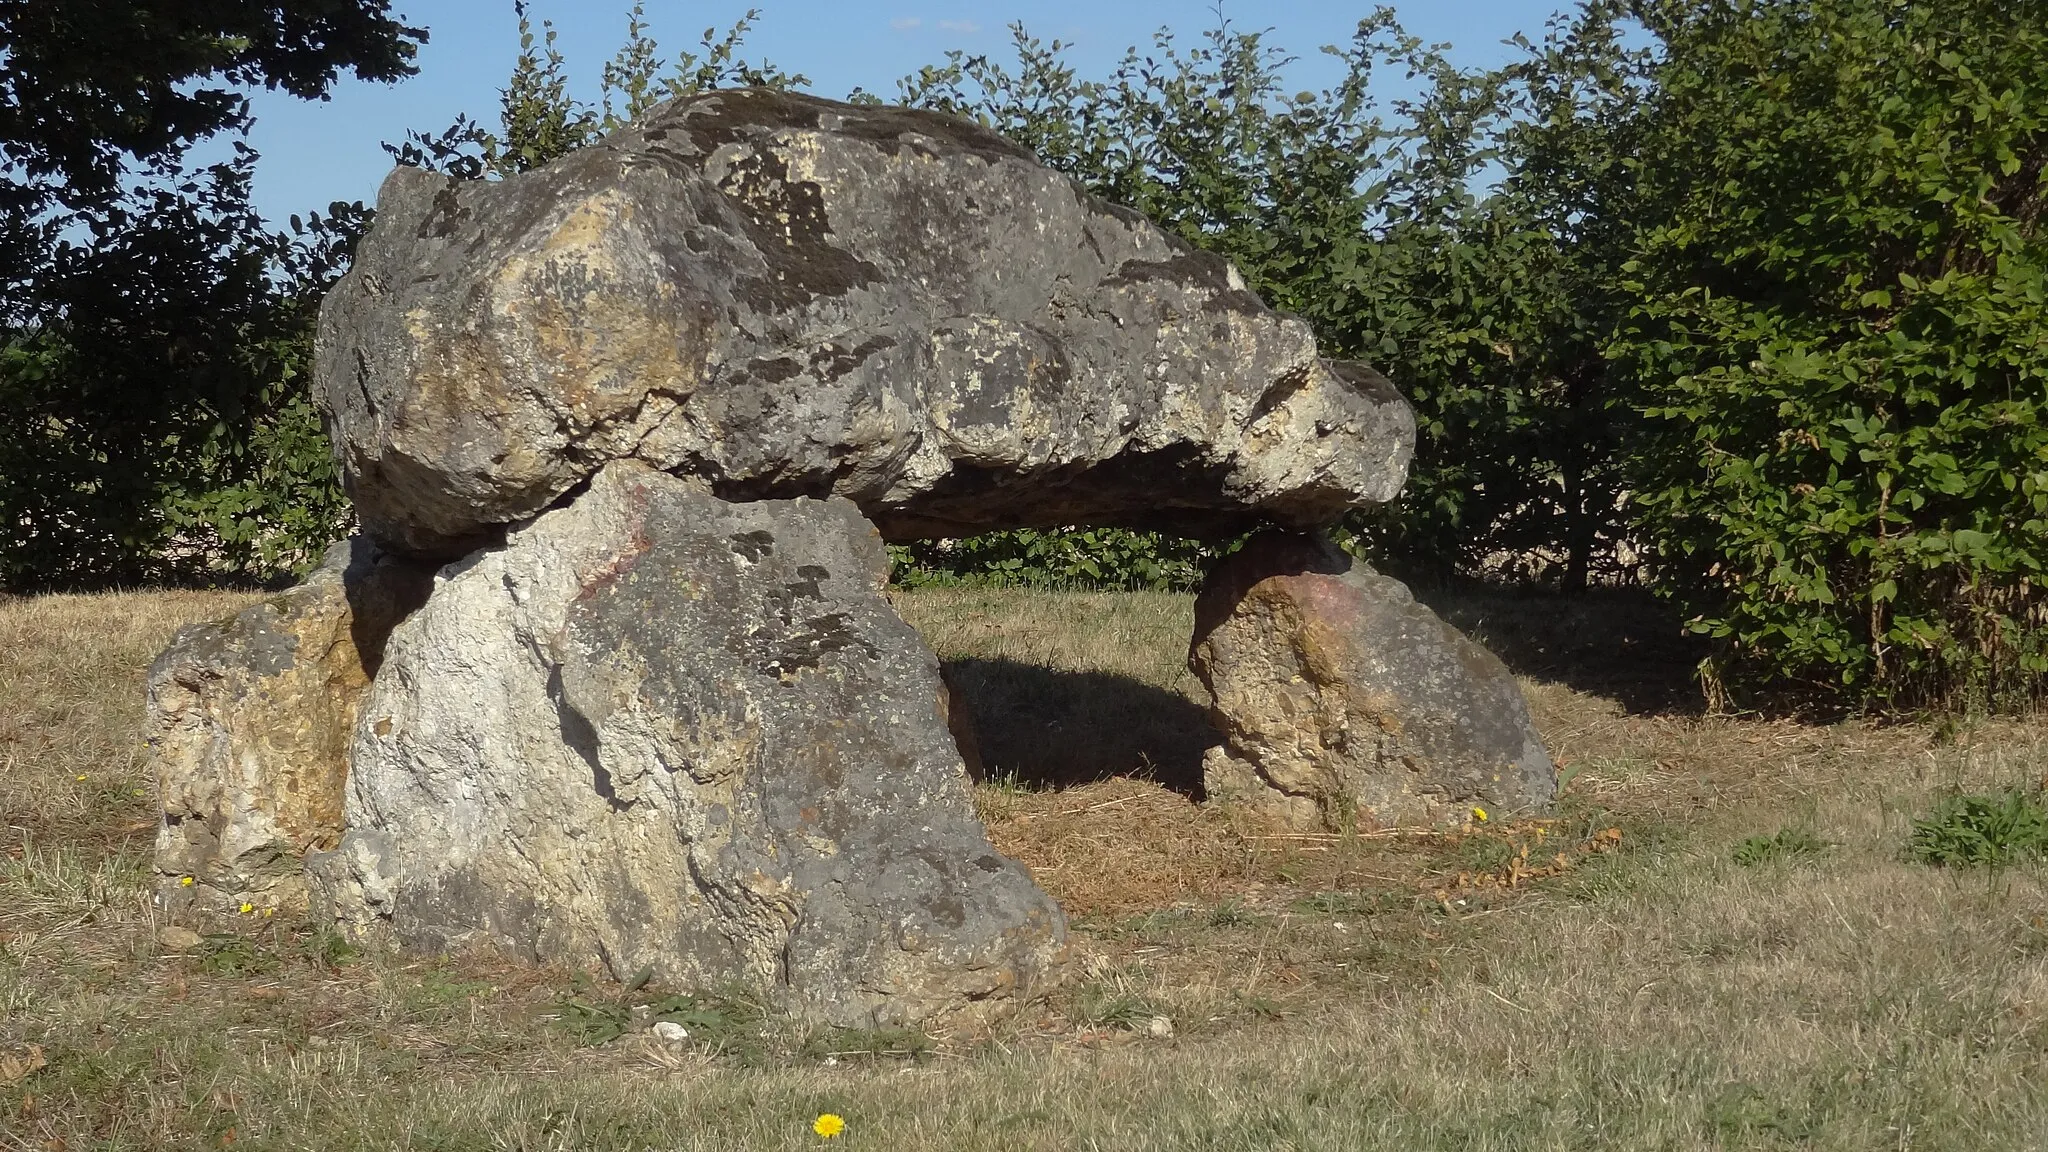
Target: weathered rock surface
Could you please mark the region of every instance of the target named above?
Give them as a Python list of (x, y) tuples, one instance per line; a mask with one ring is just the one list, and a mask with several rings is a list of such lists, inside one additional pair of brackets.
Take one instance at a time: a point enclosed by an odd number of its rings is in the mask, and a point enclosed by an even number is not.
[(1405, 586), (1354, 561), (1323, 538), (1273, 532), (1256, 538), (1212, 573), (1198, 600), (1190, 667), (1213, 694), (1212, 718), (1227, 740), (1205, 758), (1205, 786), (1211, 797), (1255, 803), (1293, 826), (1342, 828), (1354, 819), (1365, 827), (1459, 823), (1477, 806), (1504, 816), (1539, 810), (1555, 799), (1555, 771), (1517, 683), (1501, 661), (1415, 601)]
[(630, 977), (644, 968), (676, 987), (748, 984), (811, 1018), (865, 1025), (996, 1014), (1046, 985), (1064, 952), (1064, 918), (1021, 867), (993, 851), (973, 811), (967, 778), (943, 717), (938, 661), (884, 598), (888, 555), (875, 531), (846, 499), (725, 503), (698, 483), (625, 462), (602, 469), (573, 501), (510, 533), (506, 544), (445, 568), (429, 603), (395, 632), (355, 733), (343, 843), (308, 866), (346, 923), (424, 950), (479, 945)]
[(306, 583), (254, 605), (228, 620), (186, 627), (156, 661), (148, 677), (148, 727), (164, 810), (155, 855), (166, 894), (178, 904), (304, 906), (305, 894), (300, 860), (309, 849), (332, 848), (341, 835), (348, 748), (357, 712), (392, 627), (425, 600), (433, 570), (386, 555), (361, 538), (336, 545)]
[(745, 89), (691, 98), (541, 169), (499, 182), (458, 182), (411, 168), (394, 171), (380, 191), (377, 223), (322, 309), (316, 383), (364, 529), (394, 546), (450, 559), (546, 508), (608, 461), (630, 459), (706, 480), (726, 500), (844, 495), (893, 539), (958, 535), (1006, 527), (1101, 523), (1215, 534), (1269, 520), (1305, 528), (1395, 496), (1405, 476), (1415, 425), (1405, 402), (1370, 368), (1321, 361), (1306, 323), (1268, 310), (1224, 263), (1101, 201), (992, 132), (940, 115)]

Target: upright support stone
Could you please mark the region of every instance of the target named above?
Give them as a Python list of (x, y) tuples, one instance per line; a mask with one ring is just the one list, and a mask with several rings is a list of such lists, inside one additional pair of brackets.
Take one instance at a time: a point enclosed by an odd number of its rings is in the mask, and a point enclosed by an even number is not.
[(417, 949), (443, 950), (482, 945), (572, 966), (603, 966), (622, 979), (647, 969), (674, 987), (746, 985), (813, 1019), (864, 1026), (997, 1015), (1048, 984), (1064, 951), (1065, 920), (1022, 867), (994, 852), (974, 812), (967, 777), (945, 721), (938, 661), (886, 601), (887, 553), (873, 527), (843, 498), (726, 503), (691, 482), (628, 463), (609, 465), (571, 502), (510, 533), (504, 546), (447, 568), (429, 603), (395, 633), (355, 734), (344, 842), (309, 865), (345, 922)]
[(338, 543), (303, 584), (252, 606), (230, 619), (184, 628), (154, 664), (148, 676), (147, 725), (164, 811), (155, 850), (160, 886), (175, 915), (189, 909), (304, 907), (301, 859), (308, 850), (332, 848), (341, 836), (348, 747), (357, 713), (393, 626), (426, 599), (433, 568), (387, 556), (364, 539)]
[(1555, 771), (1516, 680), (1497, 658), (1415, 601), (1405, 586), (1354, 561), (1324, 538), (1273, 532), (1256, 538), (1212, 572), (1198, 600), (1190, 667), (1213, 694), (1212, 718), (1227, 740), (1205, 758), (1205, 787), (1212, 797), (1254, 803), (1285, 823), (1300, 827), (1395, 826), (1458, 823), (1477, 807), (1506, 816), (1543, 810), (1555, 797)]

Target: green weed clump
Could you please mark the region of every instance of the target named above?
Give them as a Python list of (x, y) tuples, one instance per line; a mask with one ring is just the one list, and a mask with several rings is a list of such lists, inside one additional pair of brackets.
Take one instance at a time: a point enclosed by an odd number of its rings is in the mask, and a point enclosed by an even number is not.
[(198, 966), (202, 972), (218, 976), (262, 975), (275, 971), (279, 965), (278, 956), (251, 940), (232, 933), (215, 933), (205, 937), (200, 948)]
[(1929, 815), (1914, 822), (1909, 850), (1912, 857), (1922, 863), (1949, 867), (2002, 866), (2048, 855), (2048, 806), (2039, 792), (2013, 788), (1999, 794), (1958, 794), (1944, 798)]
[(1833, 845), (1818, 837), (1809, 829), (1798, 827), (1787, 827), (1772, 835), (1751, 836), (1740, 842), (1733, 853), (1733, 859), (1737, 864), (1747, 867), (1820, 854)]
[(664, 1022), (677, 1024), (686, 1029), (693, 1048), (732, 1056), (745, 1065), (758, 1066), (767, 1060), (772, 1020), (768, 1007), (742, 989), (732, 987), (715, 993), (662, 995), (644, 990), (651, 972), (642, 971), (614, 994), (602, 994), (588, 977), (578, 974), (569, 992), (556, 1000), (550, 1019), (576, 1042), (588, 1046), (606, 1045), (630, 1032)]

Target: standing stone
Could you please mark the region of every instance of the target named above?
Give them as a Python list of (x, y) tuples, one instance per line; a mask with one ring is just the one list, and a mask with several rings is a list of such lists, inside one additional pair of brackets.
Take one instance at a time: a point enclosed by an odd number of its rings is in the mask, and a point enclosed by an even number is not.
[(1205, 786), (1212, 798), (1250, 802), (1291, 826), (1338, 828), (1458, 823), (1470, 818), (1475, 805), (1501, 817), (1540, 811), (1555, 798), (1555, 772), (1518, 684), (1497, 658), (1415, 601), (1405, 586), (1353, 560), (1325, 539), (1274, 532), (1256, 538), (1212, 572), (1198, 600), (1190, 667), (1213, 694), (1212, 720), (1227, 740), (1205, 757)]
[(428, 605), (396, 631), (357, 728), (343, 844), (308, 863), (345, 922), (420, 950), (483, 946), (628, 978), (646, 969), (673, 987), (749, 986), (802, 1015), (848, 1026), (991, 1017), (1048, 985), (1064, 950), (1065, 920), (1022, 867), (994, 852), (975, 816), (962, 760), (943, 719), (938, 661), (884, 598), (888, 555), (875, 531), (846, 499), (725, 502), (692, 483), (632, 463), (601, 470), (584, 493), (443, 573)]
[(183, 629), (154, 664), (148, 676), (147, 725), (164, 810), (155, 852), (159, 878), (171, 910), (305, 906), (301, 859), (308, 850), (332, 848), (341, 836), (348, 747), (358, 709), (394, 625), (425, 600), (432, 569), (384, 555), (365, 539), (337, 543), (303, 584), (251, 606), (228, 620)]
[(1229, 266), (1130, 211), (1104, 203), (1015, 144), (972, 122), (944, 115), (748, 88), (673, 101), (594, 145), (504, 181), (466, 181), (401, 167), (381, 186), (376, 223), (321, 309), (315, 383), (364, 530), (395, 547), (450, 560), (490, 541), (498, 528), (542, 512), (608, 461), (630, 459), (705, 480), (725, 500), (846, 496), (892, 540), (961, 535), (1002, 528), (1102, 524), (1231, 535), (1267, 521), (1312, 528), (1398, 493), (1413, 449), (1414, 416), (1391, 384), (1367, 367), (1321, 360), (1308, 324), (1268, 308)]

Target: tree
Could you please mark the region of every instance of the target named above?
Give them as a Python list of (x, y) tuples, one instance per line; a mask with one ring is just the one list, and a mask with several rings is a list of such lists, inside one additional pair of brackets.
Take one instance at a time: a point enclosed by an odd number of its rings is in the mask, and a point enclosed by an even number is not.
[(0, 586), (33, 587), (126, 584), (215, 571), (287, 568), (338, 526), (339, 497), (301, 381), (312, 306), (342, 261), (360, 206), (336, 205), (278, 237), (248, 205), (248, 184), (256, 155), (237, 139), (231, 158), (194, 171), (185, 161), (194, 143), (248, 129), (247, 89), (258, 84), (317, 99), (345, 72), (376, 81), (406, 76), (424, 31), (391, 20), (386, 0), (47, 3), (43, 0), (0, 0), (0, 411)]
[(1642, 8), (1663, 49), (1641, 139), (1640, 197), (1627, 288), (1637, 302), (1610, 345), (1648, 421), (1626, 454), (1640, 525), (1664, 585), (1723, 648), (1718, 673), (1733, 688), (1792, 687), (1817, 700), (1887, 705), (2031, 703), (2048, 673), (2042, 569), (2048, 546), (2048, 116), (2048, 8), (1987, 0), (1659, 0)]
[(506, 87), (501, 90), (497, 130), (487, 129), (465, 113), (439, 133), (411, 130), (403, 143), (384, 145), (399, 164), (435, 170), (463, 179), (504, 177), (536, 168), (587, 145), (645, 113), (659, 102), (724, 87), (802, 88), (809, 85), (805, 76), (785, 72), (766, 60), (748, 64), (738, 51), (760, 13), (751, 9), (722, 34), (713, 26), (702, 33), (700, 52), (684, 51), (673, 61), (664, 61), (656, 41), (648, 34), (643, 3), (629, 10), (627, 36), (616, 56), (601, 71), (600, 105), (594, 106), (572, 95), (552, 23), (544, 20), (537, 37), (525, 0), (513, 0), (522, 45)]
[(1472, 576), (1581, 589), (1596, 576), (1610, 580), (1634, 576), (1620, 552), (1627, 532), (1616, 451), (1627, 417), (1602, 347), (1613, 318), (1627, 306), (1616, 281), (1628, 253), (1634, 122), (1648, 82), (1649, 52), (1627, 46), (1624, 4), (1597, 0), (1553, 20), (1540, 42), (1518, 37), (1522, 57), (1497, 71), (1465, 74), (1431, 58), (1428, 89), (1405, 108), (1413, 143), (1388, 178), (1394, 191), (1374, 249), (1376, 288), (1357, 301), (1351, 325), (1378, 338), (1374, 354), (1408, 393), (1419, 419), (1417, 456), (1401, 500), (1364, 524), (1375, 553), (1398, 570), (1441, 578)]
[[(1626, 255), (1629, 133), (1649, 54), (1624, 46), (1623, 5), (1602, 0), (1556, 22), (1542, 43), (1523, 41), (1524, 59), (1500, 71), (1467, 73), (1401, 30), (1386, 8), (1360, 22), (1349, 44), (1324, 49), (1343, 66), (1338, 82), (1323, 92), (1292, 92), (1285, 80), (1293, 59), (1256, 34), (1223, 23), (1187, 49), (1163, 31), (1144, 54), (1133, 49), (1103, 81), (1079, 78), (1062, 51), (1013, 29), (1014, 66), (960, 53), (901, 82), (901, 100), (970, 116), (1025, 145), (1102, 196), (1139, 209), (1190, 242), (1229, 258), (1269, 303), (1308, 319), (1327, 355), (1370, 360), (1388, 371), (1417, 409), (1420, 442), (1408, 487), (1393, 507), (1353, 521), (1357, 546), (1391, 569), (1433, 580), (1483, 574), (1583, 586), (1596, 571), (1614, 575), (1624, 523), (1613, 424), (1620, 417), (1602, 349), (1609, 319), (1623, 306), (1614, 286)], [(1023, 535), (918, 552), (928, 563), (1017, 565), (1062, 552)], [(1393, 105), (1391, 123), (1372, 98), (1373, 76), (1392, 68), (1426, 80), (1420, 97)], [(1149, 536), (1151, 550), (1117, 539), (1116, 553), (1171, 558), (1186, 573), (1202, 549)]]
[[(344, 70), (366, 80), (390, 81), (412, 74), (411, 60), (426, 31), (391, 20), (388, 0), (295, 0), (290, 4), (248, 0), (124, 0), (89, 3), (51, 3), (46, 0), (0, 0), (0, 210), (11, 230), (43, 230), (52, 216), (117, 217), (137, 175), (173, 177), (193, 143), (248, 128), (247, 89), (258, 84), (306, 99), (321, 98)], [(40, 265), (32, 249), (17, 251), (5, 269), (13, 285)]]

